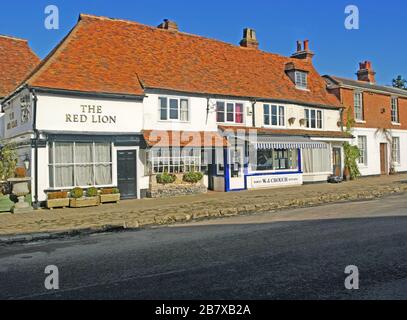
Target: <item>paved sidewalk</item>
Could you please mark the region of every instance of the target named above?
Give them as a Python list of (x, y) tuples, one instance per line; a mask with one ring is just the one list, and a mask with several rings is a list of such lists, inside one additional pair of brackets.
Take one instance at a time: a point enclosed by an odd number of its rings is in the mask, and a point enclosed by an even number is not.
[(55, 232), (89, 229), (99, 230), (105, 226), (112, 226), (130, 228), (137, 228), (142, 226), (172, 224), (178, 222), (185, 222), (199, 219), (223, 217), (264, 212), (269, 212), (291, 208), (298, 208), (330, 203), (345, 201), (374, 199), (393, 194), (407, 192), (407, 183), (401, 183), (407, 180), (407, 174), (392, 176), (362, 178), (355, 181), (338, 184), (318, 184), (287, 188), (238, 192), (234, 193), (216, 193), (212, 192), (202, 195), (180, 197), (164, 199), (149, 199), (124, 201), (117, 205), (105, 205), (97, 207), (80, 209), (42, 210), (27, 214), (13, 215), (0, 215), (0, 235), (13, 235), (34, 233)]

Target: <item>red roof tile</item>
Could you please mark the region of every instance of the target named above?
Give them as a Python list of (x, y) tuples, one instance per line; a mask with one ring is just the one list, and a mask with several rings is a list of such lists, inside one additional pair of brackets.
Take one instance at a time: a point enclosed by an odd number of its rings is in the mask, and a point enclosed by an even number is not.
[(144, 138), (148, 146), (151, 147), (157, 146), (162, 147), (206, 147), (224, 147), (228, 146), (227, 139), (216, 132), (208, 132), (170, 131), (166, 131), (148, 130), (143, 132)]
[(28, 75), (38, 64), (40, 60), (30, 48), (26, 40), (19, 39), (0, 35), (0, 97), (5, 97), (15, 89)]
[[(310, 62), (286, 57), (257, 50), (233, 45), (199, 36), (155, 28), (133, 22), (86, 15), (81, 15), (77, 25), (61, 44), (48, 58), (43, 65), (29, 80), (30, 86), (103, 93), (113, 93), (137, 95), (144, 94), (144, 88), (166, 89), (193, 93), (286, 100), (314, 104), (339, 107), (340, 103), (335, 96), (327, 92), (325, 82)], [(286, 63), (293, 62), (296, 67), (309, 72), (309, 90), (298, 90), (285, 72)]]
[(253, 133), (255, 132), (260, 135), (276, 135), (299, 136), (317, 138), (342, 138), (349, 139), (353, 137), (352, 135), (345, 132), (339, 131), (322, 131), (312, 130), (290, 129), (276, 129), (248, 127), (236, 126), (218, 126), (223, 132), (227, 131), (235, 133), (240, 132), (245, 132), (246, 134), (250, 132)]

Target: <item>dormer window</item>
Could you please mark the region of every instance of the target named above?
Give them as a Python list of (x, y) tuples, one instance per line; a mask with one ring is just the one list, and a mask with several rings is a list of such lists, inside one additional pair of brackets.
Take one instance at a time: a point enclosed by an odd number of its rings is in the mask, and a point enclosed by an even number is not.
[(308, 89), (308, 87), (307, 76), (308, 76), (306, 72), (297, 70), (296, 72), (295, 70), (295, 84), (297, 88), (302, 89)]

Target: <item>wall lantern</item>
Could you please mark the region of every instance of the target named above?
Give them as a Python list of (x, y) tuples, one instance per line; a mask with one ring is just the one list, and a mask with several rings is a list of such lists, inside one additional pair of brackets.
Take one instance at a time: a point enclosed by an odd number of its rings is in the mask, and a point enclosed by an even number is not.
[(28, 171), (30, 168), (30, 160), (28, 154), (26, 154), (25, 157), (24, 161), (23, 161), (25, 169)]

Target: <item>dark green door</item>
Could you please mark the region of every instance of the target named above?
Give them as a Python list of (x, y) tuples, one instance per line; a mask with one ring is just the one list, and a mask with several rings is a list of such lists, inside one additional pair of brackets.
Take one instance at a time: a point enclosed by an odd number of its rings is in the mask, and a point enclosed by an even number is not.
[(120, 190), (123, 199), (130, 199), (137, 198), (137, 150), (129, 150), (127, 151), (118, 151), (117, 158), (118, 182), (118, 186)]

